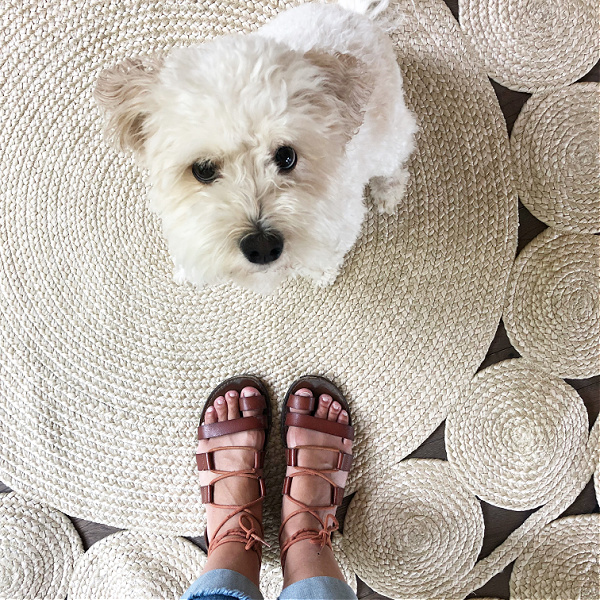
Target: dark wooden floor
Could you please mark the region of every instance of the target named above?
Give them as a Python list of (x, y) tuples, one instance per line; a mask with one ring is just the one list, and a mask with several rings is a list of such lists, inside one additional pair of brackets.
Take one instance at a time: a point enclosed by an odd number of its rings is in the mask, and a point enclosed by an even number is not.
[[(533, 511), (516, 512), (506, 510), (481, 502), (484, 516), (486, 530), (480, 558), (484, 558), (507, 538), (509, 534), (522, 524)], [(526, 93), (514, 92), (492, 82), (507, 123), (507, 128), (510, 133), (520, 110), (530, 96)], [(568, 380), (567, 382), (577, 390), (587, 407), (591, 426), (600, 411), (600, 376), (585, 380)], [(503, 324), (501, 323), (487, 355), (480, 368), (484, 368), (500, 361), (520, 356), (508, 340)], [(531, 215), (521, 204), (518, 211), (520, 220), (518, 252), (547, 227)], [(118, 530), (110, 527), (78, 519), (72, 518), (73, 523), (81, 536), (86, 550), (95, 542)], [(491, 596), (508, 599), (509, 593), (508, 584), (513, 565), (509, 565), (505, 570), (490, 580), (485, 586), (468, 596)], [(410, 457), (446, 459), (444, 444), (444, 424), (442, 424), (419, 449)], [(599, 512), (596, 500), (591, 480), (575, 503), (563, 515)], [(364, 583), (359, 581), (358, 597), (371, 600), (385, 598), (370, 590)], [(581, 80), (584, 81), (600, 81), (600, 63)], [(456, 18), (458, 18), (458, 0), (445, 0)], [(11, 490), (0, 482), (0, 493)], [(192, 541), (202, 546), (200, 538), (191, 538)]]

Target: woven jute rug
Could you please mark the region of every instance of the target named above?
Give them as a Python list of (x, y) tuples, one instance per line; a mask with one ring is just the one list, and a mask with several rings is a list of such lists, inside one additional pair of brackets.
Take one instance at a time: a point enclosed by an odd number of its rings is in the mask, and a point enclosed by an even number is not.
[(522, 250), (515, 262), (507, 291), (506, 305), (503, 317), (508, 335), (513, 345), (521, 354), (559, 376), (569, 378), (587, 378), (600, 374), (600, 298), (598, 294), (600, 287), (600, 240), (599, 236), (567, 233), (549, 227)]
[[(250, 31), (291, 4), (262, 2), (81, 2), (57, 0), (45, 3), (17, 2), (6, 5), (2, 17), (1, 221), (0, 284), (2, 315), (0, 322), (0, 479), (15, 490), (26, 491), (72, 515), (119, 527), (175, 535), (202, 534), (204, 514), (197, 491), (194, 452), (195, 429), (204, 398), (220, 380), (237, 373), (254, 373), (267, 381), (275, 406), (293, 380), (305, 373), (323, 374), (338, 383), (349, 399), (357, 427), (356, 460), (347, 490), (352, 491), (410, 453), (440, 424), (481, 363), (497, 327), (516, 243), (517, 204), (509, 169), (509, 147), (504, 121), (489, 81), (480, 72), (454, 18), (443, 3), (433, 0), (395, 5), (393, 35), (406, 84), (407, 101), (418, 117), (420, 129), (407, 199), (393, 216), (381, 216), (371, 209), (360, 238), (333, 287), (321, 289), (303, 281), (289, 282), (273, 297), (258, 296), (228, 285), (202, 290), (173, 283), (171, 262), (158, 224), (146, 208), (144, 176), (129, 157), (113, 152), (103, 141), (101, 116), (91, 96), (100, 69), (138, 53), (166, 52), (171, 46), (192, 44), (229, 31)], [(278, 436), (272, 436), (266, 470), (268, 489), (278, 489), (284, 466)], [(266, 514), (275, 525), (278, 507), (274, 499)]]
[(179, 598), (199, 575), (206, 561), (206, 556), (198, 547), (183, 538), (168, 537), (145, 533), (119, 532), (103, 539), (92, 546), (88, 552), (77, 561), (68, 590), (68, 597), (73, 600), (91, 600), (100, 598), (108, 600), (145, 598), (149, 599), (168, 598)]
[(536, 94), (528, 100), (518, 117), (511, 135), (511, 145), (514, 161), (515, 181), (520, 199), (532, 214), (550, 226), (576, 233), (600, 233), (600, 142), (598, 132), (598, 116), (600, 112), (600, 84), (593, 82), (584, 82), (561, 88), (545, 94)]
[(0, 598), (7, 600), (43, 598), (61, 600), (65, 598), (75, 563), (83, 554), (82, 543), (72, 523), (65, 515), (38, 502), (23, 498), (14, 493), (0, 495)]
[(538, 0), (534, 2), (527, 0), (459, 0), (459, 19), (464, 32), (473, 46), (482, 66), (493, 79), (509, 88), (530, 93), (560, 87), (576, 81), (588, 72), (600, 58), (600, 16), (597, 2), (593, 0)]
[(600, 528), (600, 514), (590, 514), (562, 518), (546, 526), (526, 548), (522, 555), (515, 563), (510, 582), (510, 597), (518, 599), (540, 600), (570, 598), (577, 598), (583, 600), (596, 600), (600, 595), (600, 546), (598, 539)]

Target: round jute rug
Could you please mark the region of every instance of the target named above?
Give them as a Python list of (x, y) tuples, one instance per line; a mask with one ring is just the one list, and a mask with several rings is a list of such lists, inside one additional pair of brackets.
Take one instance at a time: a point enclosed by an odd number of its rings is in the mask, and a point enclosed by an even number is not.
[[(447, 7), (436, 0), (402, 2), (393, 18), (392, 34), (406, 82), (406, 97), (420, 124), (407, 199), (393, 216), (381, 216), (371, 209), (360, 238), (333, 287), (316, 288), (306, 281), (289, 282), (272, 297), (264, 297), (227, 285), (201, 290), (173, 283), (171, 262), (157, 220), (146, 210), (144, 176), (128, 156), (119, 155), (102, 141), (100, 115), (91, 96), (100, 69), (140, 53), (166, 52), (175, 45), (199, 43), (213, 35), (254, 29), (290, 3), (254, 0), (201, 2), (173, 0), (119, 2), (58, 0), (45, 2), (7, 2), (1, 16), (2, 108), (0, 134), (2, 190), (0, 201), (0, 445), (0, 479), (16, 491), (26, 491), (72, 515), (119, 527), (177, 535), (202, 534), (204, 513), (198, 494), (194, 450), (197, 421), (204, 399), (218, 382), (234, 374), (251, 373), (262, 377), (270, 388), (275, 406), (298, 375), (323, 374), (338, 383), (349, 400), (357, 428), (356, 458), (347, 491), (411, 453), (439, 425), (480, 364), (496, 331), (516, 243), (517, 203), (511, 180), (507, 131), (492, 86), (476, 65), (470, 48)], [(267, 488), (278, 489), (284, 461), (277, 435), (273, 435), (267, 459)], [(274, 500), (266, 505), (276, 523), (279, 506)]]
[(529, 99), (515, 123), (511, 137), (511, 147), (514, 159), (515, 179), (519, 198), (532, 214), (548, 225), (577, 233), (595, 233), (600, 231), (600, 144), (598, 132), (598, 116), (600, 112), (600, 84), (588, 82), (575, 84), (546, 94), (538, 94)]
[(378, 592), (392, 598), (440, 598), (455, 597), (446, 593), (473, 568), (483, 543), (484, 521), (479, 502), (456, 476), (451, 466), (443, 460), (412, 460), (403, 462), (387, 474), (385, 482), (373, 489), (360, 490), (353, 500), (345, 522), (342, 547), (357, 575)]
[(37, 502), (22, 498), (14, 493), (0, 495), (0, 598), (5, 600), (42, 598), (61, 600), (65, 598), (76, 560), (83, 554), (83, 546), (74, 526), (66, 516)]
[(510, 597), (517, 599), (539, 600), (575, 598), (582, 600), (596, 600), (600, 595), (600, 514), (590, 514), (563, 518), (547, 525), (539, 535), (528, 545), (520, 558), (516, 562), (510, 579)]
[(559, 378), (548, 374), (526, 360), (518, 359), (502, 362), (478, 373), (466, 393), (451, 411), (446, 422), (445, 438), (448, 460), (455, 469), (458, 476), (473, 493), (487, 502), (506, 509), (522, 511), (542, 506), (555, 495), (557, 483), (571, 470), (576, 458), (584, 452), (588, 438), (588, 419), (585, 405), (576, 391)]
[(167, 598), (178, 599), (200, 574), (206, 561), (206, 556), (197, 546), (182, 538), (172, 538), (146, 533), (134, 533), (126, 531), (113, 534), (96, 543), (77, 561), (68, 590), (68, 598), (74, 600), (118, 600), (144, 598), (150, 599)]
[(512, 89), (532, 93), (541, 90), (560, 87), (576, 81), (588, 72), (600, 58), (600, 37), (598, 8), (596, 0), (538, 0), (534, 2), (527, 0), (459, 0), (459, 17), (462, 29), (473, 44), (477, 54), (489, 76), (503, 85)]
[(598, 292), (600, 285), (600, 240), (598, 236), (562, 233), (554, 228), (549, 228), (540, 234), (521, 251), (514, 264), (507, 293), (506, 304), (503, 318), (510, 341), (521, 355), (535, 362), (544, 369), (560, 377), (569, 378), (587, 378), (600, 374), (600, 299)]

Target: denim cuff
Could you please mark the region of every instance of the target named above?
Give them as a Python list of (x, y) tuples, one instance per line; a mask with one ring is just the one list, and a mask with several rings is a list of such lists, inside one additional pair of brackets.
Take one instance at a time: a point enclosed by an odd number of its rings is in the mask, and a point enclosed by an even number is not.
[(283, 589), (278, 600), (322, 600), (326, 599), (345, 600), (357, 600), (357, 596), (348, 584), (336, 578), (324, 576), (318, 576), (305, 579), (298, 581)]
[(213, 597), (226, 598), (232, 598), (240, 600), (263, 600), (263, 597), (258, 587), (243, 575), (235, 571), (227, 569), (214, 569), (200, 576), (188, 589), (181, 598), (181, 600), (190, 600), (205, 599)]

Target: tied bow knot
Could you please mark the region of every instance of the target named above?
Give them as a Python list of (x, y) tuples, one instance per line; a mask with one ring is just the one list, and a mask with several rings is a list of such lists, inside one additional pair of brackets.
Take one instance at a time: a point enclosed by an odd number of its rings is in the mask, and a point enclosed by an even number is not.
[[(253, 548), (254, 544), (258, 543), (262, 544), (270, 549), (270, 545), (263, 540), (258, 534), (256, 529), (253, 526), (252, 522), (248, 516), (245, 514), (240, 516), (239, 520), (239, 524), (245, 535), (247, 542), (245, 546), (245, 550), (249, 550)], [(249, 526), (244, 524), (244, 517), (249, 522)]]
[[(326, 519), (324, 528), (321, 530), (315, 538), (311, 540), (311, 543), (318, 544), (320, 545), (320, 550), (322, 550), (326, 545), (331, 547), (331, 535), (339, 529), (339, 524), (335, 516), (331, 514), (328, 514)], [(331, 520), (331, 524), (329, 524), (330, 518)]]

